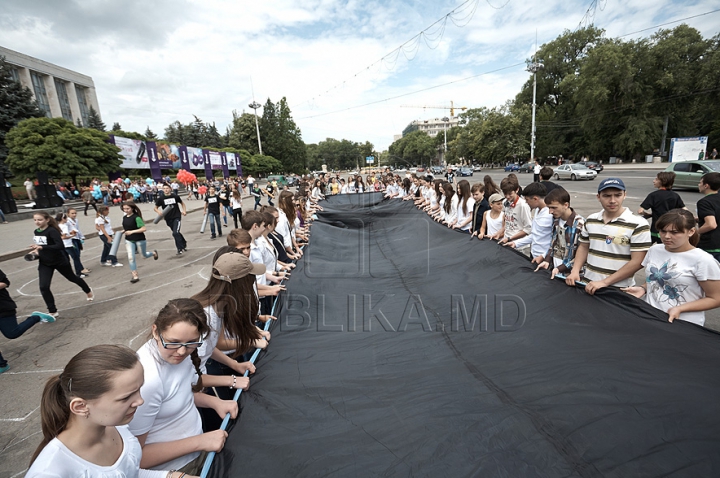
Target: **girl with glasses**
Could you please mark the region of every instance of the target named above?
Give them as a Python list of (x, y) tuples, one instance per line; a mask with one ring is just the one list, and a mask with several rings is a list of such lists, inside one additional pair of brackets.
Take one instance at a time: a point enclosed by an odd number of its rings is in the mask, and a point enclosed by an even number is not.
[(128, 425), (143, 402), (140, 391), (143, 384), (143, 368), (134, 352), (127, 347), (115, 345), (98, 345), (86, 349), (74, 356), (59, 375), (50, 378), (46, 383), (41, 402), (41, 420), (43, 440), (33, 456), (27, 477), (72, 477), (81, 475), (87, 478), (115, 476), (151, 478), (182, 478), (182, 472), (140, 470), (142, 450), (137, 439), (129, 430)]
[[(129, 426), (130, 430), (138, 439), (142, 448), (142, 467), (156, 470), (169, 469), (198, 475), (208, 451), (219, 452), (223, 447), (228, 433), (221, 430), (204, 433), (198, 407), (214, 409), (221, 418), (228, 413), (235, 419), (239, 410), (237, 403), (200, 393), (203, 387), (198, 350), (209, 330), (202, 305), (194, 299), (173, 299), (160, 310), (151, 328), (151, 337), (137, 352), (144, 369), (144, 383), (140, 389), (144, 403), (138, 407), (134, 417)], [(196, 372), (198, 376), (197, 384), (193, 387), (192, 380)]]

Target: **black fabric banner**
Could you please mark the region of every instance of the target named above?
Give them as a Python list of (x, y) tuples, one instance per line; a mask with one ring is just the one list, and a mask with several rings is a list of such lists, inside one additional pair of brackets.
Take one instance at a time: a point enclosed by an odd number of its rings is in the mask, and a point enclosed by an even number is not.
[(214, 477), (405, 476), (559, 477), (716, 476), (720, 473), (720, 373), (720, 342), (716, 333), (682, 321), (667, 323), (665, 314), (620, 291), (603, 289), (593, 297), (533, 269), (527, 259), (492, 242), (478, 240), (436, 224), (406, 201), (384, 200), (376, 194), (331, 196), (313, 226), (311, 243), (289, 282), (269, 348), (242, 399), (242, 415), (210, 472)]

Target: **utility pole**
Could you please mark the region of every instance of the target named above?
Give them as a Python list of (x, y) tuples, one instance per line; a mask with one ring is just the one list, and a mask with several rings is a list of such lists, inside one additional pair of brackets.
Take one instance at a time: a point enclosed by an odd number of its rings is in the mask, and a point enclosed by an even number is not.
[(534, 150), (535, 150), (536, 134), (536, 126), (535, 122), (536, 112), (536, 100), (537, 78), (537, 71), (545, 66), (543, 64), (537, 61), (537, 39), (536, 41), (536, 51), (534, 56), (533, 61), (528, 67), (527, 71), (532, 72), (534, 76), (533, 81), (533, 94), (532, 115), (531, 138), (531, 151), (530, 162), (534, 161), (535, 157)]
[(449, 117), (443, 117), (442, 119), (444, 123), (444, 146), (443, 163), (447, 163), (445, 159), (447, 152), (447, 126), (449, 121)]

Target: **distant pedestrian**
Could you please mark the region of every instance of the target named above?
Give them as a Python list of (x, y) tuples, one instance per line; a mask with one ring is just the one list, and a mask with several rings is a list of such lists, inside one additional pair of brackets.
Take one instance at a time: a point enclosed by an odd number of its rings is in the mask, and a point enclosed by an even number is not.
[(165, 183), (162, 188), (162, 192), (158, 194), (158, 197), (155, 202), (155, 211), (158, 215), (162, 215), (164, 210), (169, 207), (170, 209), (164, 216), (167, 226), (171, 229), (177, 251), (177, 255), (183, 254), (187, 249), (187, 243), (180, 231), (181, 227), (181, 218), (186, 215), (186, 207), (182, 200), (177, 194), (173, 192), (170, 184)]
[(683, 200), (677, 193), (671, 190), (677, 173), (664, 171), (658, 173), (656, 177), (653, 181), (653, 186), (658, 189), (650, 193), (641, 204), (637, 213), (644, 217), (652, 217), (651, 228), (651, 236), (653, 244), (659, 244), (662, 242), (655, 224), (660, 217), (671, 210), (685, 207)]
[(110, 255), (114, 236), (114, 233), (109, 216), (109, 208), (106, 206), (101, 206), (97, 214), (95, 221), (95, 227), (98, 232), (98, 236), (103, 243), (103, 249), (100, 260), (102, 266), (107, 266), (120, 267), (123, 265), (117, 261), (117, 257), (114, 255)]
[(130, 201), (123, 204), (122, 208), (125, 215), (122, 222), (123, 230), (126, 232), (124, 236), (129, 265), (132, 276), (131, 283), (137, 283), (139, 279), (135, 257), (136, 252), (140, 252), (141, 256), (146, 259), (152, 257), (156, 260), (158, 259), (158, 253), (156, 249), (149, 253), (146, 249), (147, 245), (145, 233), (146, 227), (142, 217), (142, 213), (136, 204)]
[(30, 178), (27, 178), (25, 182), (24, 183), (28, 197), (29, 200), (33, 200), (37, 198), (37, 197), (34, 184)]
[(720, 173), (713, 172), (705, 174), (701, 179), (699, 183), (699, 191), (705, 196), (697, 202), (698, 230), (700, 237), (697, 247), (704, 250), (712, 255), (715, 259), (720, 260), (720, 229), (717, 224), (720, 224), (720, 195), (717, 194), (720, 189)]
[(535, 159), (533, 169), (534, 178), (534, 182), (539, 182), (540, 180), (540, 175), (542, 167), (537, 159)]
[(70, 258), (72, 258), (75, 268), (76, 275), (81, 278), (85, 278), (87, 276), (82, 273), (83, 267), (80, 261), (79, 253), (76, 249), (72, 241), (76, 234), (68, 223), (68, 216), (64, 213), (58, 213), (55, 218), (61, 231), (61, 236), (67, 253)]
[[(67, 212), (67, 222), (69, 226), (71, 231), (75, 231), (75, 234), (72, 239), (73, 244), (78, 254), (78, 259), (80, 259), (83, 248), (85, 237), (81, 231), (79, 225), (77, 218), (77, 210), (73, 208), (69, 208)], [(84, 267), (81, 271), (82, 274), (88, 274), (92, 271)], [(79, 264), (75, 264), (76, 266)]]

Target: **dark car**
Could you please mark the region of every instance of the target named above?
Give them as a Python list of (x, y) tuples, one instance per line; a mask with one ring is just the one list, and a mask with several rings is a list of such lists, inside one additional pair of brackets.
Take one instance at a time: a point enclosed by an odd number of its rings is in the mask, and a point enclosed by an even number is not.
[(590, 169), (592, 169), (599, 173), (599, 172), (603, 171), (604, 168), (602, 164), (595, 162), (588, 161), (588, 162), (583, 163)]
[(289, 176), (287, 177), (286, 178), (287, 184), (289, 187), (296, 186), (299, 184), (299, 180), (298, 177), (294, 176)]
[(472, 177), (473, 175), (473, 169), (468, 167), (461, 167), (460, 169), (459, 167), (458, 174), (460, 176), (468, 176)]
[(529, 173), (533, 172), (534, 164), (528, 163), (524, 163), (519, 167), (518, 172), (523, 173)]
[(440, 166), (433, 166), (430, 168), (432, 174), (443, 174), (444, 172), (444, 168)]
[(504, 171), (506, 172), (519, 171), (519, 165), (515, 163), (508, 164), (510, 165), (505, 166)]

